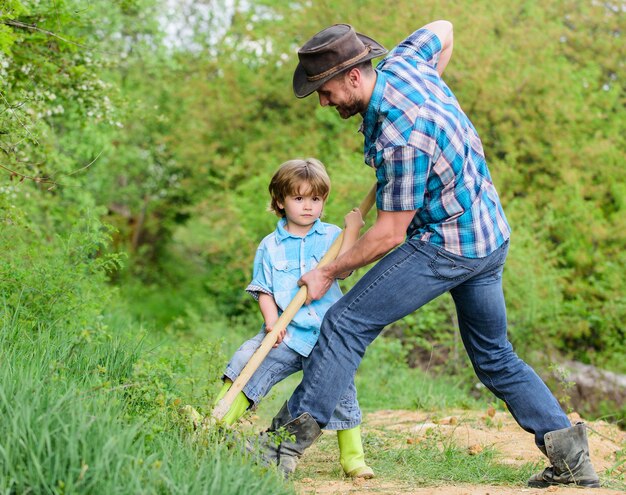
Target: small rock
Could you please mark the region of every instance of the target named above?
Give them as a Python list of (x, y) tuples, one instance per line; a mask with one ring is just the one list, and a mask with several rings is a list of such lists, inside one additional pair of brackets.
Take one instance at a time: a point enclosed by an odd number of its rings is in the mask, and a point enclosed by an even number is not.
[(435, 422), (438, 424), (444, 425), (451, 424), (449, 425), (454, 425), (458, 423), (458, 419), (456, 417), (453, 416), (449, 417), (443, 418)]
[(482, 446), (478, 444), (475, 444), (468, 447), (468, 451), (469, 455), (476, 455), (482, 452), (483, 451), (483, 447)]

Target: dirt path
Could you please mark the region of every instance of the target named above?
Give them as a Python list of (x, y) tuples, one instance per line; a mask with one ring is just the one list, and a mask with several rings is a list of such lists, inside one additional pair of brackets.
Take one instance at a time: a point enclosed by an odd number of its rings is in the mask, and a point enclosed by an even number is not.
[[(562, 488), (532, 489), (525, 486), (447, 485), (421, 487), (393, 479), (383, 474), (371, 480), (348, 480), (337, 473), (336, 450), (329, 442), (334, 442), (333, 433), (327, 434), (328, 438), (312, 447), (300, 462), (305, 475), (295, 482), (300, 495), (337, 495), (341, 494), (359, 495), (374, 494), (441, 495), (511, 495), (515, 494), (536, 495), (581, 495), (585, 493), (596, 495), (614, 495), (626, 492), (624, 482), (616, 480), (617, 476), (623, 476), (626, 468), (624, 464), (615, 469), (616, 461), (626, 447), (626, 434), (613, 425), (601, 421), (588, 423), (590, 449), (595, 468), (599, 473), (604, 486), (599, 489)], [(545, 458), (534, 445), (532, 435), (525, 432), (516, 424), (508, 412), (489, 410), (484, 412), (466, 411), (453, 411), (445, 417), (435, 418), (432, 413), (401, 411), (379, 411), (365, 415), (362, 428), (365, 433), (388, 438), (390, 434), (399, 439), (397, 447), (413, 448), (434, 431), (453, 440), (458, 447), (479, 452), (485, 448), (491, 448), (499, 452), (498, 461), (516, 466), (531, 462), (544, 462)], [(575, 415), (571, 415), (573, 423), (580, 419)], [(614, 467), (612, 475), (605, 471)]]

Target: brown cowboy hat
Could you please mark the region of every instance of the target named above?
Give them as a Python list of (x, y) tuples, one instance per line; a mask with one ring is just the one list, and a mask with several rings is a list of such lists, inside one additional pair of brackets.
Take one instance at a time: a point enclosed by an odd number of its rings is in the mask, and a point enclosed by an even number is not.
[(356, 32), (353, 27), (347, 24), (336, 24), (317, 33), (299, 49), (298, 54), (299, 62), (294, 73), (293, 82), (293, 88), (295, 95), (299, 98), (303, 98), (311, 94), (327, 81), (341, 72), (362, 62), (384, 55), (387, 51), (384, 47), (371, 38)]

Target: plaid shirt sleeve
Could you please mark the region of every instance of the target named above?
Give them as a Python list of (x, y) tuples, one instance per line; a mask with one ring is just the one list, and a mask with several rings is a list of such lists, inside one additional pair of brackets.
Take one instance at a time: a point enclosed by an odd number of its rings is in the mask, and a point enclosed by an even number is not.
[(413, 33), (397, 46), (387, 57), (399, 56), (404, 58), (415, 57), (424, 61), (436, 69), (438, 63), (441, 50), (441, 43), (438, 37), (431, 31), (424, 29), (419, 29)]
[(417, 148), (406, 145), (382, 149), (382, 160), (376, 168), (376, 172), (378, 184), (377, 193), (377, 208), (384, 211), (403, 211), (420, 209), (423, 205), (426, 188), (426, 183), (431, 163), (431, 158)]

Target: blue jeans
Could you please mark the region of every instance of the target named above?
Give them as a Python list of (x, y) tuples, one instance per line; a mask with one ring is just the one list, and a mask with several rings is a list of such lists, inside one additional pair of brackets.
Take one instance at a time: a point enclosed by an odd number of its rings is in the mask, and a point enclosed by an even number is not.
[[(291, 375), (302, 370), (306, 374), (311, 364), (310, 356), (305, 358), (291, 349), (282, 341), (276, 348), (272, 348), (266, 357), (244, 387), (243, 392), (252, 403), (255, 408), (262, 398), (266, 396), (274, 385)], [(346, 430), (357, 426), (362, 422), (361, 411), (357, 399), (357, 394), (353, 374), (335, 402), (336, 406), (327, 420), (326, 428), (332, 430)], [(234, 354), (227, 366), (224, 375), (232, 381), (237, 378), (253, 354), (260, 345), (266, 334), (264, 330), (254, 337), (244, 342)]]
[(432, 244), (418, 240), (409, 240), (386, 256), (377, 264), (342, 298), (326, 314), (321, 327), (320, 337), (310, 356), (311, 363), (288, 403), (290, 413), (295, 417), (305, 412), (310, 413), (322, 427), (326, 424), (339, 398), (353, 378), (367, 347), (379, 334), (385, 326), (413, 312), (438, 296), (449, 291), (455, 303), (462, 340), (477, 375), (481, 382), (506, 403), (514, 418), (523, 429), (534, 434), (537, 445), (544, 445), (543, 435), (550, 431), (571, 427), (570, 422), (552, 393), (534, 371), (516, 355), (507, 337), (506, 310), (501, 279), (508, 248), (508, 241), (490, 255), (479, 259), (466, 258), (452, 254)]

